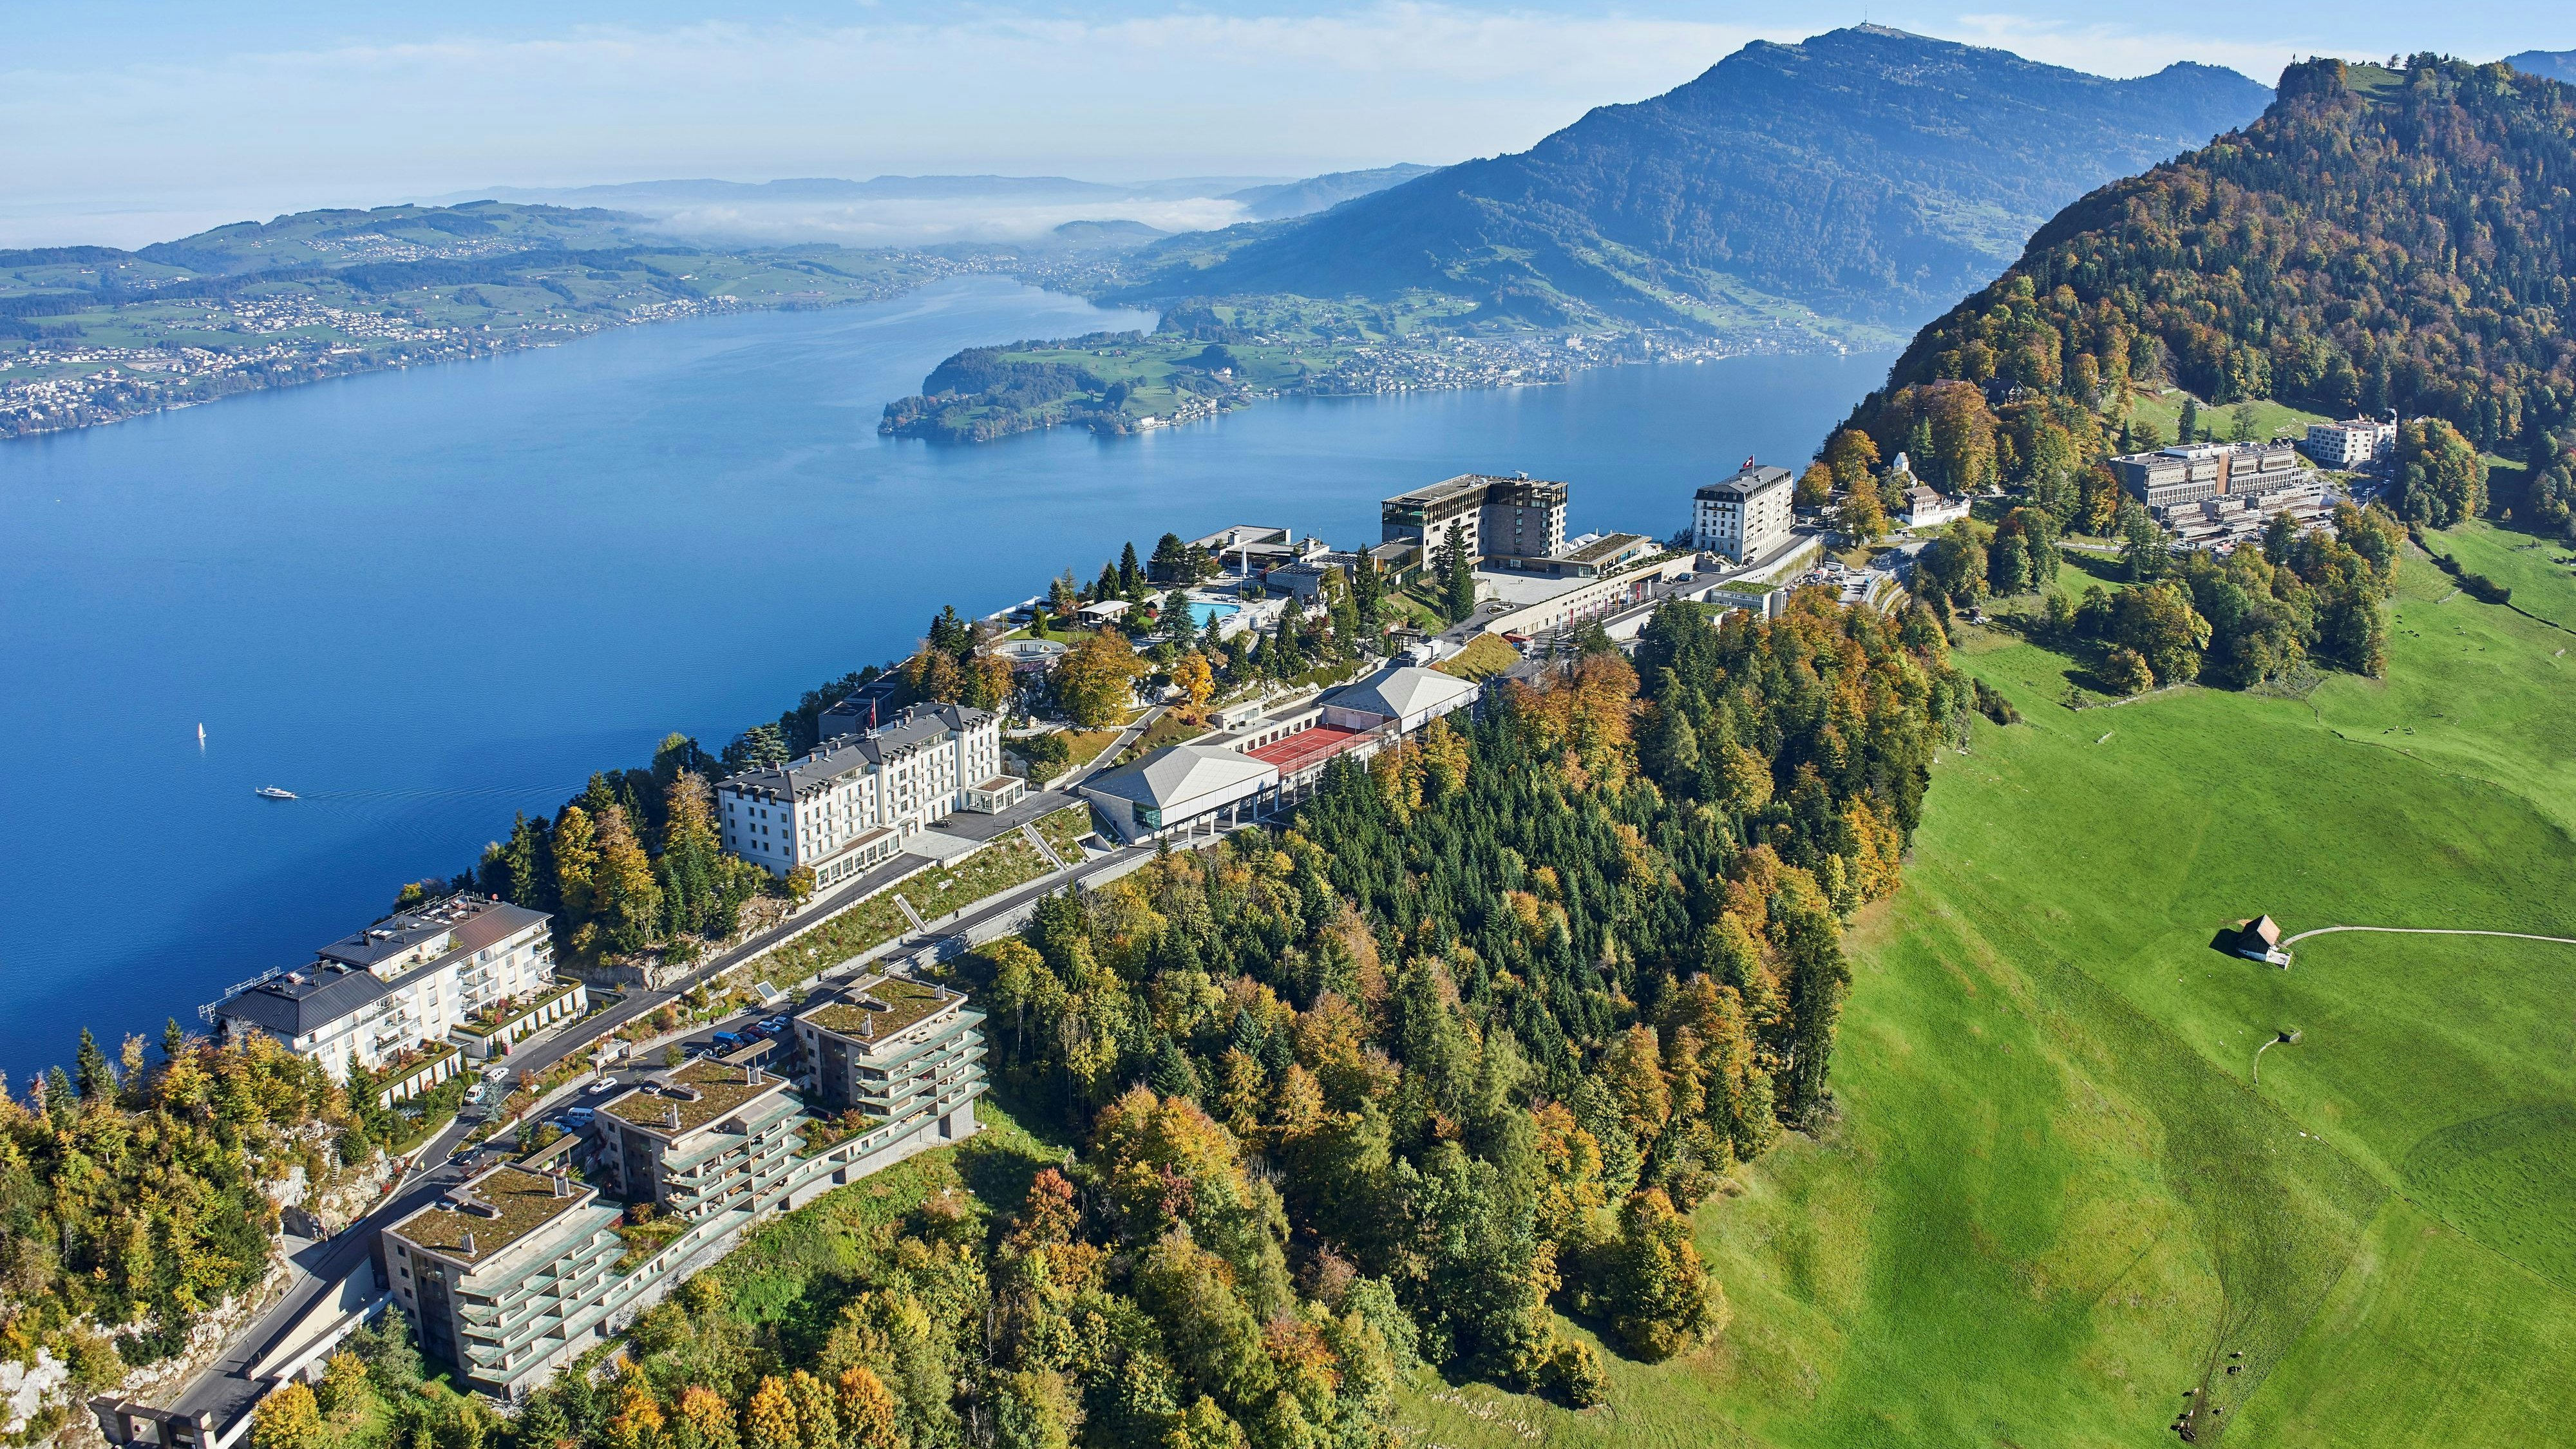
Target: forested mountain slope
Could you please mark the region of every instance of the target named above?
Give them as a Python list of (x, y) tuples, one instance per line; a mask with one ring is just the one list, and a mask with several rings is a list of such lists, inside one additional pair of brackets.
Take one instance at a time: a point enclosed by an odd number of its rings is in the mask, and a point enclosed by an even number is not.
[[(2322, 59), (2289, 68), (2274, 106), (2240, 133), (2085, 197), (2042, 228), (2013, 269), (1921, 331), (1892, 371), (1889, 392), (1863, 405), (1868, 417), (1948, 380), (1979, 384), (1984, 394), (2096, 404), (2143, 378), (2167, 376), (2209, 401), (2272, 396), (2337, 414), (2390, 410), (2445, 418), (2481, 448), (2538, 446), (2576, 410), (2576, 347), (2563, 324), (2576, 257), (2576, 206), (2564, 179), (2576, 172), (2576, 89), (2509, 69), (2419, 55), (2401, 72)], [(1964, 460), (1990, 414), (1956, 420)]]
[(1589, 311), (1704, 324), (1788, 300), (1831, 317), (1904, 326), (1995, 274), (2043, 218), (2090, 187), (2150, 164), (2252, 117), (2266, 100), (2262, 86), (2224, 69), (2182, 64), (2142, 79), (2117, 81), (1879, 27), (1861, 25), (1792, 45), (1750, 44), (1687, 85), (1644, 102), (1599, 108), (1525, 153), (1466, 163), (1336, 208), (1304, 224), (1166, 244), (1166, 270), (1139, 290), (1163, 295), (1286, 292), (1332, 297), (1419, 288), (1478, 296), (1506, 310), (1547, 319)]

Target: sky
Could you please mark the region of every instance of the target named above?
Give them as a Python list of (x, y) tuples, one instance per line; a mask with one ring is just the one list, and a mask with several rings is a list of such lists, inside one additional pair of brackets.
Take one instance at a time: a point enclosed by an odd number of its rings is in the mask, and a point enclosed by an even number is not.
[(1123, 181), (1180, 176), (1297, 176), (1408, 161), (1437, 164), (1522, 149), (1596, 105), (1639, 99), (1679, 85), (1752, 39), (1791, 40), (1863, 19), (2109, 75), (2140, 75), (2181, 59), (2231, 66), (2268, 83), (2286, 60), (2311, 53), (2373, 58), (2429, 48), (2483, 61), (2521, 50), (2576, 48), (2576, 8), (2508, 0), (2173, 1), (2148, 8), (2068, 3), (1679, 3), (1502, 5), (1381, 0), (1238, 0), (1222, 7), (1141, 0), (1029, 3), (826, 0), (732, 6), (652, 0), (610, 6), (468, 0), (405, 6), (307, 0), (4, 2), (0, 18), (0, 246), (148, 243), (218, 224), (318, 206), (371, 206), (497, 186), (558, 186), (651, 179), (1002, 173)]

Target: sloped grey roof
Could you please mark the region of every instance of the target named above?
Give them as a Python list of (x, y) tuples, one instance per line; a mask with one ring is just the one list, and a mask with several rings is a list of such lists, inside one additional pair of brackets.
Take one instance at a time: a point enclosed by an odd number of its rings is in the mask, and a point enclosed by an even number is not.
[(1390, 667), (1322, 701), (1332, 707), (1375, 714), (1394, 720), (1469, 699), (1478, 693), (1477, 685), (1427, 667), (1403, 665)]
[(1753, 493), (1789, 481), (1791, 476), (1785, 468), (1769, 465), (1759, 465), (1743, 469), (1728, 478), (1697, 489), (1697, 499), (1717, 501), (1739, 501)]
[(243, 1021), (291, 1041), (358, 1012), (388, 994), (393, 988), (367, 971), (318, 966), (271, 979), (234, 995), (214, 1008), (218, 1016)]
[(775, 798), (818, 791), (855, 769), (881, 766), (893, 758), (954, 733), (962, 733), (993, 718), (989, 711), (953, 704), (909, 705), (875, 731), (829, 737), (815, 750), (787, 765), (743, 772), (723, 782), (726, 788), (761, 791)]
[(1092, 779), (1083, 789), (1160, 808), (1253, 780), (1269, 782), (1277, 780), (1277, 768), (1229, 749), (1213, 746), (1182, 744), (1160, 749), (1129, 765)]
[(322, 958), (370, 968), (451, 930), (457, 938), (442, 956), (458, 949), (478, 949), (548, 918), (543, 913), (480, 896), (457, 895), (414, 910), (396, 912), (359, 931), (325, 945), (316, 953)]

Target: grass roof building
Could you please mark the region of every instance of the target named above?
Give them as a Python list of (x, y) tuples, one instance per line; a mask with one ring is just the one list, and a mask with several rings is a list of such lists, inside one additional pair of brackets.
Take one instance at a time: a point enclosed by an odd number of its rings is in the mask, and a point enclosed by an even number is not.
[(985, 1091), (983, 1014), (969, 1007), (963, 993), (902, 977), (878, 976), (863, 979), (837, 997), (799, 1013), (793, 1026), (813, 1100), (856, 1130), (833, 1145), (848, 1155), (836, 1171), (849, 1178), (864, 1176), (916, 1152), (972, 1135), (976, 1127), (972, 1102)]
[[(748, 1227), (919, 1152), (974, 1133), (973, 1100), (984, 1091), (982, 1017), (959, 992), (898, 977), (874, 977), (798, 1016), (795, 1032), (809, 1090), (761, 1064), (769, 1044), (676, 1066), (598, 1106), (578, 1144), (563, 1141), (524, 1161), (481, 1174), (383, 1233), (384, 1277), (429, 1351), (452, 1365), (468, 1386), (515, 1402), (589, 1345), (617, 1334), (680, 1280), (734, 1248)], [(587, 1184), (565, 1171), (577, 1154), (585, 1165)]]

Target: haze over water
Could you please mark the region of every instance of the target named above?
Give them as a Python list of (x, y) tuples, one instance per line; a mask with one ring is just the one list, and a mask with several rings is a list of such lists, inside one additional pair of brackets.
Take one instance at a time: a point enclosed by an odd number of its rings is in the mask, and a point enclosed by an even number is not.
[[(0, 1063), (14, 1079), (68, 1056), (84, 1023), (107, 1042), (177, 1016), (376, 917), (406, 880), (464, 870), (519, 810), (552, 812), (593, 770), (641, 764), (672, 729), (717, 747), (823, 680), (906, 653), (942, 602), (978, 614), (1028, 596), (1067, 565), (1087, 581), (1122, 544), (1260, 521), (1350, 544), (1376, 540), (1378, 498), (1463, 471), (1523, 471), (1572, 483), (1571, 529), (1669, 533), (1687, 522), (1689, 491), (1750, 455), (1794, 465), (1884, 372), (1884, 357), (1813, 357), (1595, 370), (1562, 387), (1261, 404), (1209, 423), (1122, 440), (1063, 430), (962, 449), (878, 438), (878, 411), (960, 346), (1150, 325), (1152, 319), (993, 279), (964, 279), (868, 307), (632, 327), (534, 353), (280, 390), (111, 426), (0, 446), (0, 932)], [(295, 803), (255, 798), (262, 784), (298, 791)]]

